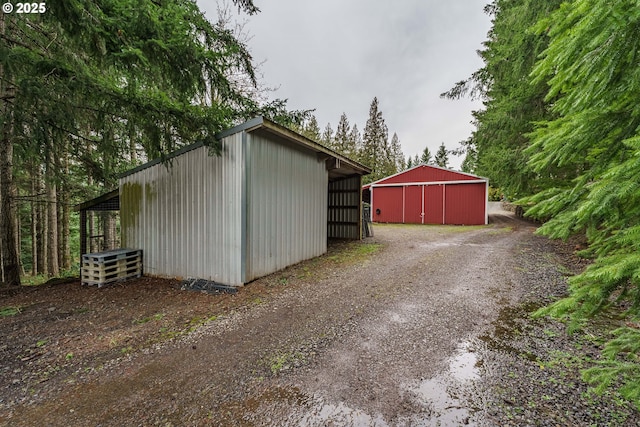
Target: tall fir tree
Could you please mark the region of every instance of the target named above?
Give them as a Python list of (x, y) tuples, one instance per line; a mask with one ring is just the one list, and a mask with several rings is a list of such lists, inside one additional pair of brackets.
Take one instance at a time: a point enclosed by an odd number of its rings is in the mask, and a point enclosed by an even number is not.
[(364, 178), (364, 181), (371, 182), (387, 176), (388, 168), (389, 170), (388, 130), (381, 112), (379, 109), (378, 97), (374, 97), (370, 106), (369, 117), (366, 123), (364, 131), (362, 148), (359, 159), (361, 163), (368, 166), (372, 169), (372, 173)]
[(315, 115), (310, 115), (310, 117), (306, 120), (302, 130), (302, 134), (308, 138), (314, 141), (319, 142), (321, 141), (321, 132)]
[(420, 160), (421, 163), (426, 165), (427, 164), (431, 164), (432, 160), (432, 156), (430, 151), (428, 147), (425, 147), (421, 155)]
[(406, 165), (404, 156), (399, 139), (395, 131), (392, 137), (390, 145), (391, 145), (391, 153), (395, 166), (395, 173), (396, 173), (405, 169)]
[(333, 130), (330, 123), (327, 123), (327, 124), (324, 129), (320, 138), (320, 143), (326, 147), (331, 149), (334, 150), (335, 148), (335, 142)]
[(362, 138), (360, 133), (356, 124), (354, 124), (351, 129), (349, 136), (349, 146), (352, 147), (352, 151), (351, 158), (355, 159), (359, 158), (359, 154), (362, 149)]
[(539, 20), (547, 16), (561, 4), (562, 0), (537, 1), (533, 0), (495, 0), (485, 7), (485, 12), (493, 17), (493, 24), (480, 55), (485, 65), (468, 79), (460, 82), (442, 96), (453, 99), (466, 95), (483, 99), (485, 108), (474, 113), (476, 128), (473, 134), (473, 142), (476, 154), (476, 173), (489, 178), (493, 185), (499, 186), (509, 198), (529, 195), (557, 181), (571, 178), (569, 170), (534, 170), (528, 162), (531, 155), (527, 150), (530, 144), (530, 134), (534, 129), (534, 123), (552, 117), (548, 107), (553, 100), (545, 99), (549, 86), (543, 81), (532, 82), (531, 74), (536, 61), (548, 45), (549, 38), (546, 32), (537, 32), (530, 30)]
[[(192, 0), (174, 0), (170, 7), (151, 0), (90, 0), (82, 2), (54, 2), (46, 4), (46, 14), (3, 14), (0, 18), (0, 107), (2, 119), (0, 125), (0, 279), (12, 285), (20, 284), (19, 233), (18, 216), (23, 210), (15, 206), (19, 190), (14, 179), (22, 169), (32, 176), (23, 178), (33, 198), (46, 193), (47, 210), (32, 209), (26, 220), (32, 222), (30, 261), (37, 271), (37, 262), (45, 262), (54, 274), (58, 260), (63, 267), (69, 263), (60, 253), (68, 251), (69, 216), (67, 206), (80, 200), (70, 201), (70, 191), (76, 197), (90, 198), (116, 184), (116, 175), (136, 162), (154, 157), (166, 158), (167, 153), (185, 144), (198, 140), (208, 144), (215, 153), (219, 145), (214, 135), (220, 130), (248, 117), (272, 112), (284, 120), (287, 115), (282, 100), (263, 105), (246, 94), (246, 84), (255, 85), (256, 79), (248, 49), (225, 25), (210, 23)], [(233, 0), (248, 13), (258, 12), (251, 0)], [(67, 180), (67, 168), (75, 177)]]
[(602, 362), (584, 372), (584, 378), (598, 386), (597, 390), (603, 391), (610, 385), (620, 386), (620, 393), (640, 407), (640, 332), (636, 326), (640, 315), (640, 164), (640, 68), (637, 63), (640, 50), (640, 9), (636, 1), (577, 0), (565, 3), (556, 11), (536, 24), (536, 33), (550, 37), (550, 43), (534, 69), (534, 85), (548, 84), (549, 90), (545, 101), (551, 104), (552, 119), (539, 123), (532, 135), (532, 144), (527, 151), (532, 169), (541, 175), (564, 170), (566, 179), (557, 182), (524, 201), (535, 204), (526, 214), (547, 220), (537, 232), (561, 239), (580, 232), (587, 237), (590, 246), (580, 254), (596, 259), (584, 272), (569, 278), (570, 295), (537, 314), (549, 313), (559, 317), (571, 316), (571, 329), (579, 328), (586, 320), (610, 310), (619, 311), (627, 322), (619, 325), (604, 348)]
[(435, 155), (434, 160), (434, 164), (441, 167), (446, 168), (448, 167), (448, 152), (443, 142), (439, 147), (438, 150)]
[(335, 136), (335, 147), (336, 151), (348, 157), (352, 157), (356, 153), (356, 149), (355, 142), (352, 142), (350, 135), (350, 131), (351, 131), (348, 119), (347, 118), (346, 113), (343, 113), (340, 118), (336, 131)]

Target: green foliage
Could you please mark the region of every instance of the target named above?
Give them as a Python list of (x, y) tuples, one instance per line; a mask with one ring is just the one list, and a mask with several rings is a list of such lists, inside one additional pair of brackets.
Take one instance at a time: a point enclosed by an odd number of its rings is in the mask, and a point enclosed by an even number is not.
[[(184, 145), (199, 141), (209, 146), (213, 155), (219, 150), (216, 132), (252, 117), (263, 115), (285, 126), (301, 124), (309, 114), (309, 110), (289, 111), (283, 99), (264, 103), (256, 88), (257, 82), (251, 55), (245, 43), (239, 39), (222, 16), (217, 22), (209, 22), (193, 0), (92, 0), (82, 1), (52, 1), (44, 14), (4, 14), (0, 37), (0, 134), (13, 150), (13, 159), (1, 158), (0, 171), (13, 167), (17, 190), (17, 216), (20, 227), (18, 246), (22, 268), (32, 269), (35, 257), (31, 247), (48, 245), (46, 233), (38, 231), (38, 239), (33, 238), (32, 223), (57, 220), (42, 207), (55, 203), (69, 207), (115, 188), (120, 173), (152, 158), (166, 159), (168, 154)], [(71, 246), (69, 250), (50, 246), (49, 252), (79, 253), (77, 216), (60, 220)], [(258, 12), (252, 0), (233, 0), (237, 7), (250, 14)], [(3, 262), (11, 267), (19, 263), (4, 256)], [(2, 235), (0, 241), (13, 242), (18, 238)], [(58, 200), (44, 200), (57, 192)]]
[(494, 186), (489, 186), (489, 192), (488, 197), (489, 201), (501, 201), (502, 199), (502, 191), (500, 188), (492, 187)]
[(607, 343), (603, 351), (606, 360), (599, 361), (597, 365), (583, 371), (583, 379), (590, 384), (594, 385), (596, 393), (604, 393), (610, 387), (615, 386), (624, 398), (634, 403), (636, 408), (640, 409), (640, 384), (638, 380), (640, 376), (640, 362), (637, 357), (640, 352), (640, 331), (634, 328), (622, 327), (612, 332), (615, 338)]
[(300, 129), (297, 129), (301, 134), (314, 141), (319, 142), (321, 139), (321, 135), (319, 126), (315, 115), (310, 115), (309, 119), (304, 122)]
[[(483, 99), (486, 110), (474, 113), (477, 129), (465, 146), (475, 173), (486, 176), (510, 198), (521, 197), (519, 203), (528, 205), (526, 215), (546, 222), (537, 231), (552, 238), (567, 238), (574, 234), (585, 234), (590, 246), (579, 254), (595, 260), (583, 273), (569, 279), (570, 295), (536, 313), (568, 318), (573, 331), (605, 311), (615, 310), (634, 320), (640, 313), (640, 119), (640, 68), (638, 64), (640, 49), (640, 8), (637, 1), (575, 0), (571, 1), (495, 0), (484, 9), (494, 16), (493, 25), (481, 56), (486, 65), (465, 81), (460, 82), (442, 96), (456, 98), (469, 94)], [(640, 403), (638, 359), (637, 331), (627, 328), (616, 331), (604, 351), (607, 361), (585, 372), (585, 377), (602, 391), (609, 385), (621, 385), (621, 393)]]
[(434, 161), (435, 165), (445, 168), (448, 167), (448, 152), (445, 147), (444, 142), (439, 146), (439, 147), (434, 158)]
[(485, 110), (474, 112), (477, 128), (470, 140), (465, 142), (467, 157), (463, 166), (467, 170), (490, 179), (493, 184), (502, 188), (505, 195), (511, 199), (532, 194), (545, 187), (548, 181), (555, 181), (558, 177), (552, 172), (535, 172), (528, 162), (529, 154), (525, 151), (530, 144), (528, 134), (534, 130), (534, 123), (549, 117), (546, 85), (544, 81), (532, 84), (530, 74), (538, 57), (548, 44), (548, 36), (531, 30), (540, 18), (545, 17), (560, 4), (562, 0), (555, 0), (542, 2), (533, 0), (495, 0), (484, 9), (489, 14), (493, 15), (493, 26), (488, 35), (484, 50), (479, 53), (486, 65), (468, 79), (460, 82), (441, 96), (453, 99), (457, 99), (468, 94), (484, 100)]
[[(585, 233), (591, 246), (581, 254), (596, 259), (583, 273), (569, 279), (570, 295), (538, 313), (570, 317), (572, 328), (576, 328), (591, 318), (610, 308), (620, 310), (623, 316), (634, 318), (640, 314), (640, 198), (640, 109), (636, 100), (640, 97), (640, 70), (637, 65), (640, 48), (640, 10), (636, 1), (577, 0), (564, 5), (535, 26), (539, 34), (548, 34), (551, 41), (533, 71), (534, 84), (548, 83), (549, 90), (546, 101), (554, 100), (552, 110), (554, 119), (540, 122), (531, 135), (532, 143), (528, 151), (532, 168), (538, 172), (556, 170), (561, 178), (556, 186), (550, 186), (526, 200), (535, 204), (526, 214), (548, 220), (538, 232), (554, 237), (565, 238), (572, 234)], [(620, 385), (620, 393), (640, 405), (638, 330), (623, 327), (614, 332), (615, 339), (607, 343), (603, 353), (608, 358), (598, 366), (585, 371), (585, 379), (597, 385), (597, 390), (602, 391), (610, 385)]]
[(347, 157), (354, 158), (357, 154), (356, 141), (351, 138), (351, 129), (347, 117), (345, 113), (343, 113), (340, 118), (336, 131), (335, 136), (335, 149), (338, 153), (342, 154)]
[(372, 173), (363, 179), (363, 183), (369, 183), (398, 172), (398, 168), (399, 160), (402, 155), (398, 141), (395, 148), (390, 144), (388, 136), (388, 129), (379, 107), (378, 99), (375, 96), (370, 106), (369, 117), (366, 123), (362, 140), (362, 144), (359, 154), (359, 161), (372, 169)]
[(333, 130), (330, 123), (327, 123), (324, 130), (323, 131), (319, 142), (323, 145), (328, 148), (333, 149), (335, 148), (334, 140), (334, 136)]
[(426, 164), (431, 164), (432, 160), (432, 157), (430, 151), (428, 147), (425, 147), (420, 158), (420, 162), (423, 164), (428, 165)]
[(6, 317), (15, 315), (20, 313), (21, 311), (20, 307), (8, 306), (0, 308), (0, 317)]

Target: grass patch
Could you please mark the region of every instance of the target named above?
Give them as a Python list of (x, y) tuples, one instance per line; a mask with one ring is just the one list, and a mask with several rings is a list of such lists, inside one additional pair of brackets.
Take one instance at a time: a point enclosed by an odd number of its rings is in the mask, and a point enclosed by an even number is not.
[(21, 281), (22, 285), (27, 286), (38, 286), (46, 283), (51, 280), (60, 279), (64, 279), (79, 278), (78, 273), (79, 269), (79, 265), (74, 265), (70, 269), (62, 271), (58, 276), (54, 277), (49, 276), (41, 274), (34, 276), (29, 275), (21, 277)]
[(8, 307), (4, 307), (0, 308), (0, 317), (6, 317), (15, 315), (20, 313), (21, 312), (21, 308), (16, 306), (6, 306)]
[(157, 314), (139, 319), (136, 319), (132, 322), (135, 324), (142, 324), (147, 323), (153, 320), (158, 321), (163, 319), (165, 315), (166, 314), (161, 313), (157, 313)]
[(269, 367), (272, 373), (273, 374), (277, 374), (282, 371), (288, 369), (297, 362), (302, 363), (305, 359), (305, 355), (299, 352), (293, 353), (284, 353), (278, 354), (274, 356), (269, 359)]
[(374, 243), (350, 242), (349, 243), (334, 250), (333, 250), (328, 254), (326, 259), (334, 263), (342, 265), (345, 264), (350, 264), (362, 261), (373, 254), (377, 252), (382, 248), (383, 244)]

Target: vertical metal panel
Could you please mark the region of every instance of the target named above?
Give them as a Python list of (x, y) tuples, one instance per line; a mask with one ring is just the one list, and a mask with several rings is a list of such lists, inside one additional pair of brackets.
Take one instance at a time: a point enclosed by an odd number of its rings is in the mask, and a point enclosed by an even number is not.
[(473, 175), (449, 170), (427, 165), (421, 165), (421, 166), (414, 168), (408, 170), (379, 181), (378, 184), (404, 183), (413, 182), (453, 181), (464, 180), (475, 180), (479, 178)]
[(486, 183), (474, 183), (472, 184), (458, 184), (446, 186), (445, 213), (445, 224), (468, 225), (478, 225), (485, 224), (486, 212)]
[[(487, 182), (457, 183), (449, 183), (443, 182), (442, 184), (377, 187), (372, 187), (372, 216), (374, 222), (407, 223), (445, 224), (480, 225), (487, 223)], [(424, 219), (421, 218), (422, 208), (424, 213)], [(423, 188), (424, 194), (419, 190)], [(376, 213), (379, 208), (380, 214)]]
[(319, 160), (316, 154), (298, 150), (287, 144), (274, 141), (271, 136), (256, 132), (247, 134), (247, 246), (246, 281), (271, 273), (294, 263), (326, 253), (328, 172), (324, 161)]
[(121, 212), (123, 243), (127, 247), (143, 249), (143, 260), (145, 272), (152, 275), (175, 277), (193, 276), (232, 285), (242, 284), (240, 267), (241, 207), (240, 201), (242, 169), (241, 133), (225, 137), (222, 142), (222, 155), (210, 157), (205, 147), (198, 148), (173, 158), (171, 168), (158, 164), (122, 178), (120, 182)]
[(404, 219), (404, 223), (419, 224), (423, 223), (423, 192), (424, 186), (405, 186), (404, 210), (405, 212)]
[(361, 235), (362, 222), (361, 205), (361, 176), (354, 176), (349, 178), (334, 181), (329, 183), (328, 196), (328, 238), (353, 239), (359, 239)]
[(425, 186), (425, 224), (443, 224), (443, 201), (444, 185), (431, 185), (429, 186)]
[(402, 223), (402, 212), (403, 206), (402, 187), (376, 187), (372, 189), (374, 197), (372, 198), (373, 222), (394, 223)]

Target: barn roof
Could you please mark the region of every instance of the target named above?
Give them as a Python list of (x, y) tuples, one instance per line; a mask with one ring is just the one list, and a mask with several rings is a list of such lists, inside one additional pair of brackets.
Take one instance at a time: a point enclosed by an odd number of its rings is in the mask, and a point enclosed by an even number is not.
[[(410, 176), (415, 175), (415, 171), (419, 169), (429, 169), (442, 172), (451, 176), (457, 176), (463, 181), (488, 181), (488, 179), (470, 173), (462, 172), (434, 165), (420, 164), (411, 168), (383, 178), (363, 186), (362, 188), (365, 189), (381, 185), (385, 185), (387, 182), (391, 183), (405, 182), (404, 180), (398, 179), (405, 175)], [(450, 182), (454, 180), (452, 179), (439, 178), (429, 182)], [(416, 183), (424, 183), (422, 179), (421, 181), (416, 181)]]
[[(221, 132), (216, 135), (216, 139), (220, 140), (228, 136), (241, 132), (253, 133), (252, 132), (269, 134), (298, 148), (316, 153), (319, 158), (327, 161), (329, 172), (329, 180), (333, 181), (354, 175), (366, 175), (372, 172), (370, 168), (346, 157), (308, 138), (263, 117), (257, 117), (244, 123)], [(198, 142), (193, 144), (186, 146), (168, 155), (165, 159), (166, 161), (203, 146), (203, 142)], [(125, 177), (131, 175), (155, 165), (161, 163), (163, 159), (156, 159), (123, 173), (120, 177)]]

